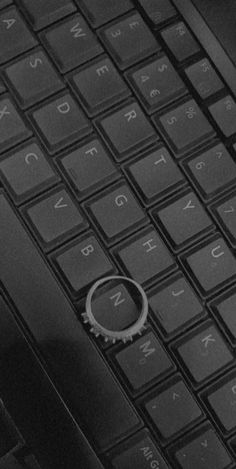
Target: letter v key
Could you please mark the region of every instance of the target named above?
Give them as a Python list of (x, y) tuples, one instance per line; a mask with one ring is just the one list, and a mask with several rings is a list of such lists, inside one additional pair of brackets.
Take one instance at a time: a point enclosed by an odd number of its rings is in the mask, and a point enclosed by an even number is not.
[(56, 203), (54, 206), (55, 209), (59, 209), (64, 208), (68, 206), (68, 204), (64, 203), (63, 204), (64, 197), (61, 197)]

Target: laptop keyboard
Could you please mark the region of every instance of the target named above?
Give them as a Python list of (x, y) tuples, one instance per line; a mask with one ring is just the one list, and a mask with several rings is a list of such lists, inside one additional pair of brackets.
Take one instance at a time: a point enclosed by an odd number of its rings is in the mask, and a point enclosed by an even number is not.
[[(76, 368), (67, 370), (53, 351), (43, 350), (62, 395), (75, 418), (80, 421), (107, 469), (169, 469), (234, 469), (236, 454), (236, 378), (234, 353), (236, 342), (236, 216), (236, 103), (220, 74), (170, 0), (37, 0), (0, 0), (0, 177), (1, 191), (0, 216), (9, 226), (3, 229), (2, 256), (16, 248), (15, 272), (4, 266), (1, 279), (13, 302), (30, 309), (34, 305), (24, 305), (14, 286), (14, 275), (22, 277), (22, 284), (42, 282), (45, 293), (44, 313), (40, 311), (42, 325), (47, 316), (56, 341), (57, 333), (81, 343), (73, 353), (66, 349), (64, 363), (88, 358), (91, 373), (87, 377), (84, 369), (77, 379)], [(128, 344), (107, 345), (81, 324), (85, 298), (90, 286), (99, 278), (117, 273), (131, 277), (145, 287), (150, 307), (147, 330)], [(122, 326), (132, 319), (135, 305), (124, 284), (110, 290), (106, 289), (94, 306), (108, 315), (112, 307), (115, 314), (117, 305), (110, 301), (122, 290), (124, 305), (119, 305)], [(40, 343), (41, 325), (32, 323), (27, 312), (24, 319), (34, 338)], [(76, 340), (76, 327), (71, 305), (67, 320), (63, 297), (68, 297), (76, 312), (80, 339)], [(75, 378), (85, 385), (78, 395), (74, 386)], [(50, 308), (54, 303), (59, 315), (55, 322)], [(0, 301), (9, 301), (1, 288)], [(91, 410), (83, 409), (85, 401)]]

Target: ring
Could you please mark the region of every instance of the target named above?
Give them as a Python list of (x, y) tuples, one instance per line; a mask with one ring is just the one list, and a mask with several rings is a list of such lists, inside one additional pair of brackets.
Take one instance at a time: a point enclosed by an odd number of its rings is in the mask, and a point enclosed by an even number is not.
[[(147, 318), (148, 312), (148, 300), (145, 292), (138, 282), (128, 277), (120, 276), (109, 276), (101, 279), (95, 282), (90, 289), (87, 295), (85, 305), (86, 313), (83, 314), (84, 322), (89, 322), (92, 327), (91, 331), (97, 336), (101, 335), (104, 336), (106, 341), (111, 340), (114, 344), (117, 340), (121, 340), (124, 342), (131, 340), (134, 335), (139, 334), (145, 329), (145, 323)], [(113, 331), (106, 328), (101, 325), (95, 318), (92, 311), (92, 302), (93, 296), (98, 287), (107, 282), (112, 280), (122, 280), (130, 283), (135, 286), (139, 293), (142, 299), (142, 305), (140, 314), (137, 320), (129, 327), (121, 331)]]

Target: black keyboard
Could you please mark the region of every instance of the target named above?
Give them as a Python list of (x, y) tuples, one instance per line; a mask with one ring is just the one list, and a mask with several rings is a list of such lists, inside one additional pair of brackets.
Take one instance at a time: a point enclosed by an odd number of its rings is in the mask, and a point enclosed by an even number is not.
[[(80, 467), (86, 469), (234, 469), (236, 457), (236, 256), (236, 102), (231, 91), (187, 24), (170, 0), (0, 0), (0, 289), (0, 396), (16, 426), (21, 443), (0, 426), (0, 468), (65, 469)], [(88, 290), (96, 280), (110, 275), (129, 276), (141, 284), (147, 294), (150, 309), (146, 331), (130, 343), (107, 344), (91, 332), (82, 319)], [(119, 312), (124, 323), (131, 321), (135, 305), (129, 291), (122, 284), (105, 287), (97, 305), (106, 314)]]

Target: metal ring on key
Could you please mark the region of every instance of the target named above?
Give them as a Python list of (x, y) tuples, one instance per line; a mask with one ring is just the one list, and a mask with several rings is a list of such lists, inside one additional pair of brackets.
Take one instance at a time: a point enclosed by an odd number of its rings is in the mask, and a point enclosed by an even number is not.
[[(142, 332), (145, 328), (145, 323), (147, 318), (148, 312), (148, 300), (145, 292), (138, 282), (130, 278), (122, 276), (109, 276), (101, 279), (95, 282), (90, 289), (87, 295), (85, 306), (86, 312), (82, 314), (85, 323), (90, 323), (91, 327), (91, 331), (97, 336), (102, 335), (106, 341), (111, 340), (114, 344), (117, 340), (121, 340), (124, 342), (131, 340), (134, 335), (139, 334), (141, 335)], [(120, 331), (113, 331), (108, 329), (104, 327), (96, 320), (92, 311), (92, 302), (93, 296), (99, 286), (100, 286), (107, 282), (113, 280), (122, 280), (131, 283), (137, 289), (142, 300), (142, 305), (140, 313), (138, 319), (129, 327)]]

